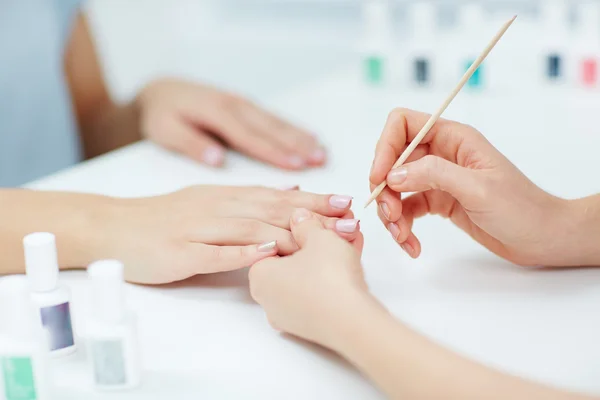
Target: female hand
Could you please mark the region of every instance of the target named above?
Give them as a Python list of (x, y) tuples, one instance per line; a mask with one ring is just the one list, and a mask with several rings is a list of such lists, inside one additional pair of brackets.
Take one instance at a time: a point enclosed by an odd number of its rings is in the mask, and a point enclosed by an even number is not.
[(362, 234), (358, 234), (352, 245), (336, 236), (333, 232), (327, 230), (318, 216), (304, 209), (294, 211), (291, 223), (292, 234), (300, 250), (288, 257), (273, 257), (262, 260), (251, 267), (249, 275), (251, 295), (265, 310), (272, 326), (277, 329), (320, 344), (335, 349), (335, 341), (332, 320), (352, 310), (354, 305), (362, 304), (369, 296), (360, 261), (363, 242)]
[(217, 167), (221, 166), (225, 159), (225, 148), (222, 142), (234, 149), (262, 161), (283, 169), (298, 170), (325, 164), (326, 155), (324, 150), (313, 136), (265, 111), (249, 101), (207, 86), (176, 80), (163, 79), (152, 82), (140, 92), (137, 101), (141, 114), (141, 125), (144, 136), (165, 147), (182, 153), (199, 162)]
[(347, 240), (355, 240), (359, 234), (359, 226), (350, 210), (351, 198), (347, 196), (319, 195), (292, 190), (286, 191), (254, 187), (195, 186), (173, 193), (151, 198), (115, 200), (110, 217), (105, 219), (105, 229), (99, 230), (106, 236), (95, 239), (99, 247), (94, 253), (101, 258), (112, 258), (121, 260), (126, 266), (125, 276), (128, 281), (146, 284), (159, 284), (182, 280), (197, 274), (210, 273), (233, 270), (249, 266), (264, 258), (276, 255), (290, 255), (299, 249), (290, 232), (289, 220), (293, 210), (298, 207), (308, 208), (317, 213), (323, 224)]
[[(405, 109), (396, 109), (390, 114), (378, 144), (370, 176), (371, 190), (386, 179), (388, 186), (377, 200), (379, 206), (378, 215), (396, 240), (411, 257), (418, 257), (421, 250), (420, 242), (411, 231), (414, 220), (427, 214), (437, 214), (449, 219), (473, 238), (497, 255), (520, 265), (563, 265), (572, 261), (565, 250), (565, 236), (574, 223), (568, 216), (568, 202), (548, 194), (535, 185), (498, 151), (475, 128), (455, 122), (444, 120), (438, 121), (403, 166), (389, 172), (395, 162), (429, 119), (429, 115)], [(401, 200), (397, 193), (418, 192)]]

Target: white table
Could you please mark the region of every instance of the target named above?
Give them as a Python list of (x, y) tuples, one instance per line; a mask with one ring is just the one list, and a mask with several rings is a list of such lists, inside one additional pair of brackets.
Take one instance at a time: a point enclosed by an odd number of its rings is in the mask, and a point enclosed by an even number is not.
[[(368, 282), (376, 296), (399, 318), (431, 338), (483, 363), (532, 379), (570, 389), (600, 393), (600, 316), (600, 269), (536, 271), (518, 268), (494, 257), (446, 221), (433, 217), (420, 220), (415, 228), (423, 243), (423, 256), (415, 262), (405, 257), (370, 209), (361, 215), (366, 244), (363, 258)], [(129, 286), (129, 302), (139, 316), (146, 380), (142, 389), (109, 397), (128, 399), (197, 398), (292, 399), (352, 399), (379, 398), (379, 392), (341, 359), (316, 347), (280, 336), (270, 328), (260, 307), (250, 300), (245, 269), (234, 273), (200, 276), (183, 283), (160, 288)], [(274, 109), (320, 133), (332, 151), (330, 164), (323, 170), (293, 174), (274, 170), (238, 155), (231, 157), (227, 170), (216, 172), (146, 143), (137, 144), (29, 185), (34, 188), (84, 191), (121, 196), (142, 196), (165, 192), (198, 183), (255, 184), (274, 185), (300, 183), (305, 190), (355, 195), (355, 210), (359, 213), (368, 195), (367, 179), (373, 148), (389, 110), (398, 105), (427, 110), (434, 109), (445, 93), (408, 90), (367, 88), (361, 83), (353, 66), (267, 101)], [(600, 161), (595, 150), (600, 144), (600, 133), (594, 117), (600, 95), (548, 89), (547, 96), (524, 93), (518, 99), (497, 91), (486, 94), (462, 93), (446, 115), (471, 124), (482, 130), (490, 140), (538, 184), (556, 194), (573, 197), (600, 192), (600, 183), (594, 172), (600, 171)], [(72, 382), (82, 376), (73, 359), (57, 369), (65, 398), (110, 398), (88, 392), (85, 381)], [(78, 319), (86, 314), (88, 285), (83, 272), (63, 273), (62, 280), (72, 288)], [(557, 161), (556, 156), (567, 149), (563, 159)]]

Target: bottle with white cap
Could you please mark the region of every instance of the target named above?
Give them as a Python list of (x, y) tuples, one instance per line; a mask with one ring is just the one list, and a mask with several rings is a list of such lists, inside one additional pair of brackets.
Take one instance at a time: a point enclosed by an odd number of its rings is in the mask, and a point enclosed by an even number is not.
[(91, 264), (88, 268), (88, 275), (91, 281), (92, 289), (92, 309), (89, 320), (87, 321), (86, 338), (92, 376), (95, 385), (98, 390), (119, 390), (136, 388), (141, 382), (141, 364), (137, 342), (137, 326), (135, 317), (131, 311), (127, 310), (125, 303), (125, 291), (123, 265), (119, 260), (102, 260)]
[(541, 4), (541, 11), (542, 25), (544, 30), (542, 35), (543, 41), (541, 45), (542, 51), (541, 58), (544, 69), (544, 75), (547, 81), (555, 83), (563, 83), (567, 74), (565, 66), (568, 59), (568, 47), (570, 31), (568, 23), (569, 12), (570, 8), (566, 0), (544, 0)]
[(47, 361), (47, 352), (44, 341), (40, 322), (30, 297), (30, 293), (27, 281), (24, 276), (11, 276), (0, 279), (0, 399), (7, 400), (45, 400), (51, 398), (51, 389)]
[(412, 63), (411, 80), (420, 86), (424, 86), (429, 87), (435, 80), (435, 73), (436, 69), (434, 58), (435, 50), (436, 14), (436, 8), (432, 1), (427, 0), (423, 0), (410, 5), (409, 11), (411, 24), (411, 31), (412, 35), (410, 45), (408, 46)]
[(46, 338), (46, 342), (51, 355), (55, 357), (67, 355), (76, 351), (75, 333), (73, 327), (71, 312), (71, 295), (68, 288), (59, 284), (58, 276), (59, 270), (55, 237), (52, 233), (40, 232), (27, 235), (23, 241), (25, 252), (26, 273), (30, 286), (32, 300), (38, 311)]
[(363, 12), (364, 32), (362, 48), (365, 78), (369, 84), (379, 85), (390, 79), (390, 67), (389, 69), (392, 31), (390, 19), (391, 17), (388, 0), (363, 0)]
[(569, 72), (571, 79), (578, 83), (578, 86), (582, 86), (588, 88), (595, 88), (598, 84), (598, 70), (600, 62), (600, 2), (587, 0), (589, 1), (578, 3), (578, 24), (574, 33), (574, 39), (572, 47), (573, 55), (570, 59), (569, 66), (570, 64)]

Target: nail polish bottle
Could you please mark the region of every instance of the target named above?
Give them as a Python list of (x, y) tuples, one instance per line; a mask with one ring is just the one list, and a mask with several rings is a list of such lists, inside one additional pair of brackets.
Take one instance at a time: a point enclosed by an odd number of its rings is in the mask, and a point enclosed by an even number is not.
[[(463, 39), (468, 45), (467, 53), (463, 56), (461, 76), (470, 68), (485, 45), (485, 41), (489, 35), (487, 35), (489, 30), (485, 23), (485, 16), (483, 8), (480, 3), (471, 2), (461, 7), (459, 13), (460, 32), (462, 33)], [(473, 89), (482, 89), (485, 85), (486, 65), (490, 59), (482, 64), (473, 74), (467, 83), (467, 87)]]
[(47, 360), (48, 355), (44, 341), (40, 322), (30, 297), (30, 293), (27, 281), (24, 276), (10, 276), (0, 280), (0, 399), (7, 400), (47, 400), (51, 398), (51, 390)]
[(23, 240), (25, 253), (26, 273), (30, 285), (31, 297), (40, 317), (48, 349), (52, 357), (59, 357), (74, 353), (77, 349), (71, 314), (71, 295), (68, 288), (59, 284), (58, 276), (59, 270), (55, 236), (50, 233), (41, 232), (28, 235)]
[(542, 9), (541, 15), (543, 31), (542, 54), (542, 59), (544, 67), (544, 73), (547, 82), (554, 83), (561, 83), (565, 81), (565, 72), (567, 53), (567, 46), (569, 38), (568, 19), (569, 8), (567, 2), (563, 0), (544, 0), (541, 5)]
[(428, 87), (432, 85), (435, 79), (435, 63), (434, 58), (435, 50), (434, 46), (435, 42), (436, 20), (436, 9), (432, 1), (422, 0), (411, 5), (409, 9), (412, 35), (409, 47), (410, 55), (410, 59), (412, 63), (412, 75), (411, 80), (419, 86)]
[(125, 292), (123, 264), (115, 260), (104, 260), (95, 262), (88, 267), (88, 274), (92, 289), (92, 312), (87, 325), (86, 334), (91, 373), (95, 387), (99, 390), (111, 391), (133, 389), (141, 383), (141, 364), (139, 355), (136, 322), (135, 316), (125, 307)]
[(391, 37), (390, 16), (389, 6), (387, 0), (364, 0), (363, 11), (364, 34), (362, 46), (364, 77), (368, 84), (378, 86), (389, 80), (389, 66), (390, 60), (389, 53)]
[(573, 71), (577, 71), (574, 78), (579, 85), (588, 88), (593, 88), (597, 86), (598, 82), (598, 70), (600, 59), (600, 4), (589, 1), (578, 5), (578, 25), (575, 31), (575, 36), (573, 45), (574, 51), (572, 59), (573, 65)]

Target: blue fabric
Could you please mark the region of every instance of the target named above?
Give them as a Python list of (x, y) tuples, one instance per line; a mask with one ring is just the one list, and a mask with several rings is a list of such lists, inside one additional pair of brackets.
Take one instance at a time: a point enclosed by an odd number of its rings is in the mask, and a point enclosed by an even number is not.
[(67, 85), (64, 75), (63, 58), (65, 48), (81, 0), (0, 0), (0, 187), (17, 186), (72, 165), (81, 160), (81, 153), (78, 132)]

